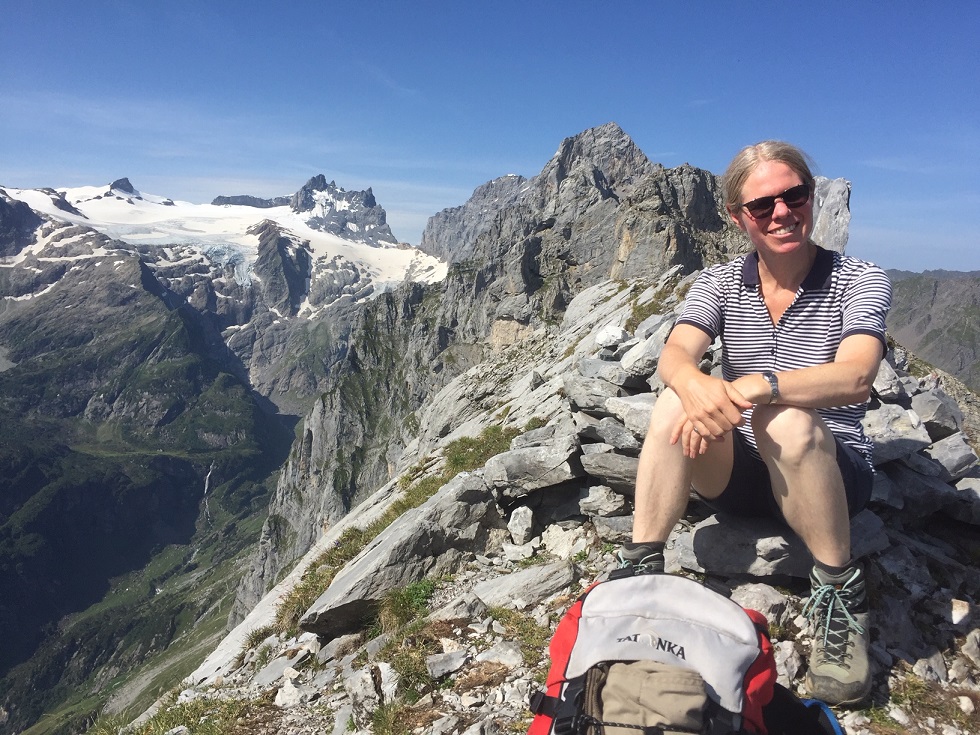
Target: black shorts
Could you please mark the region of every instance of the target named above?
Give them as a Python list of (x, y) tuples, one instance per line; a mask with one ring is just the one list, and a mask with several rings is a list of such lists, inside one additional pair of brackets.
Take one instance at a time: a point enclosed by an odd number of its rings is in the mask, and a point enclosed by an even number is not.
[[(781, 511), (773, 493), (768, 468), (762, 460), (752, 452), (741, 432), (732, 431), (734, 456), (732, 474), (728, 484), (722, 493), (714, 500), (702, 499), (713, 510), (741, 516), (772, 517), (784, 521)], [(835, 437), (837, 449), (836, 457), (842, 476), (847, 498), (849, 516), (852, 517), (865, 507), (871, 496), (874, 480), (874, 472), (865, 458)]]

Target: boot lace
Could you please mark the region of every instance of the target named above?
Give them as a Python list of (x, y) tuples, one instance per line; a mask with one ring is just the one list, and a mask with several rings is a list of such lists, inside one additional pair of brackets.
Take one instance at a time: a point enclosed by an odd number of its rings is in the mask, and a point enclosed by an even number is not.
[(860, 574), (856, 572), (844, 585), (822, 584), (814, 590), (803, 608), (803, 614), (815, 623), (815, 638), (822, 638), (824, 656), (829, 662), (846, 668), (848, 664), (850, 633), (863, 634), (864, 629), (852, 613), (850, 608), (856, 605), (859, 591), (847, 588)]
[(663, 572), (664, 566), (664, 557), (662, 553), (656, 553), (650, 554), (637, 561), (630, 560), (624, 557), (621, 551), (617, 554), (620, 569), (633, 567), (635, 574), (642, 574)]

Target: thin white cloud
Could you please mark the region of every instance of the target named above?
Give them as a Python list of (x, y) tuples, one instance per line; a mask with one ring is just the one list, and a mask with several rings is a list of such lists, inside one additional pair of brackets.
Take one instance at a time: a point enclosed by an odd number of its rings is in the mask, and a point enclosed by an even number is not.
[(413, 98), (420, 97), (421, 93), (418, 89), (402, 84), (395, 80), (391, 75), (381, 68), (375, 65), (369, 64), (363, 64), (362, 66), (368, 74), (372, 78), (383, 87), (398, 96), (405, 98)]
[(942, 172), (943, 168), (934, 160), (923, 159), (910, 156), (894, 156), (863, 159), (858, 163), (873, 169), (919, 176), (926, 176), (930, 177)]

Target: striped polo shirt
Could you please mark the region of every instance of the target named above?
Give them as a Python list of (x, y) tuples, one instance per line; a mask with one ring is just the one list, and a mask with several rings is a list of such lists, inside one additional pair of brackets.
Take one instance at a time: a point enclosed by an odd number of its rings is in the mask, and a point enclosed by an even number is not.
[[(690, 324), (705, 332), (713, 340), (720, 336), (723, 344), (723, 378), (728, 381), (767, 370), (786, 371), (832, 362), (840, 343), (845, 337), (856, 334), (872, 335), (885, 343), (885, 319), (891, 303), (891, 284), (883, 270), (873, 264), (818, 247), (817, 255), (792, 304), (774, 326), (762, 297), (756, 252), (741, 256), (727, 263), (710, 267), (701, 273), (689, 291), (678, 323)], [(871, 461), (872, 442), (864, 433), (861, 422), (866, 412), (867, 402), (816, 409), (835, 436)], [(756, 453), (755, 441), (750, 425), (752, 408), (743, 413), (747, 423), (738, 428)]]

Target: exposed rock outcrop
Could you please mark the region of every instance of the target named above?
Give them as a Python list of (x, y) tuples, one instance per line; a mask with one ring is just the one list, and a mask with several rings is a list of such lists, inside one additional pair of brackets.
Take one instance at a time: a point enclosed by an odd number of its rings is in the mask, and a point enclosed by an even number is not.
[[(459, 435), (473, 436), (498, 423), (521, 428), (533, 417), (548, 423), (520, 435), (476, 472), (457, 475), (424, 504), (384, 529), (339, 571), (299, 624), (307, 633), (265, 640), (261, 659), (244, 642), (248, 633), (274, 620), (274, 603), (351, 527), (368, 528), (414, 479), (392, 481), (327, 532), (284, 584), (277, 586), (188, 680), (184, 698), (220, 691), (223, 696), (248, 696), (274, 690), (285, 717), (298, 732), (329, 731), (352, 720), (360, 732), (370, 732), (371, 717), (382, 705), (398, 708), (405, 719), (436, 709), (437, 719), (420, 720), (416, 732), (519, 732), (527, 697), (548, 664), (543, 641), (582, 587), (616, 566), (611, 550), (629, 536), (636, 452), (649, 420), (650, 399), (656, 394), (655, 359), (627, 371), (625, 356), (657, 318), (631, 332), (621, 329), (637, 308), (656, 302), (660, 316), (669, 319), (681, 306), (676, 274), (668, 274), (639, 295), (610, 281), (585, 290), (568, 306), (575, 318), (554, 329), (542, 330), (450, 382), (436, 398), (442, 427), (421, 435), (405, 456), (431, 473)], [(980, 618), (977, 614), (980, 574), (972, 564), (980, 507), (978, 459), (961, 434), (955, 410), (930, 425), (911, 406), (948, 402), (932, 378), (914, 379), (904, 358), (891, 352), (882, 366), (866, 425), (877, 444), (878, 479), (871, 505), (851, 522), (855, 554), (866, 559), (875, 599), (872, 628), (875, 706), (911, 732), (947, 733), (976, 720), (957, 696), (980, 697)], [(809, 628), (800, 613), (811, 561), (800, 541), (784, 527), (768, 522), (719, 518), (693, 500), (668, 545), (668, 572), (705, 574), (732, 591), (733, 598), (765, 613), (773, 625), (781, 683), (801, 690)], [(438, 578), (427, 624), (415, 623), (409, 638), (395, 627), (375, 638), (350, 636), (368, 628), (387, 594), (427, 578)], [(396, 654), (430, 635), (435, 647), (424, 656), (431, 679), (421, 690), (401, 679)], [(913, 687), (934, 692), (928, 717), (893, 693)], [(298, 649), (320, 665), (270, 677)], [(850, 733), (864, 732), (860, 711), (844, 717)], [(498, 402), (488, 407), (476, 385), (493, 386)], [(410, 686), (423, 697), (416, 707), (401, 694)], [(498, 678), (486, 676), (488, 660), (500, 666)], [(537, 647), (528, 646), (528, 630), (535, 630)], [(718, 352), (702, 369), (717, 369)]]

